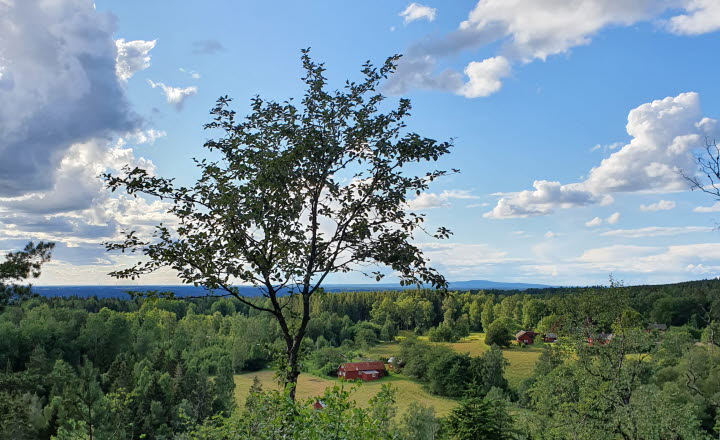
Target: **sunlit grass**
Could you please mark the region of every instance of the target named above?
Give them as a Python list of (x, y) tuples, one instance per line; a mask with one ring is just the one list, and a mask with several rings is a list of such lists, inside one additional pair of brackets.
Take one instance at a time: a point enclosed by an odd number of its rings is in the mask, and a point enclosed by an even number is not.
[[(401, 374), (392, 374), (377, 381), (356, 383), (341, 382), (339, 379), (319, 377), (308, 373), (302, 373), (299, 378), (297, 394), (299, 399), (305, 399), (322, 395), (325, 389), (336, 384), (342, 384), (346, 387), (358, 387), (351, 395), (351, 399), (355, 400), (360, 407), (367, 407), (370, 399), (378, 393), (383, 384), (391, 384), (396, 390), (396, 403), (398, 414), (402, 414), (412, 402), (421, 402), (427, 405), (432, 405), (438, 415), (445, 415), (458, 403), (454, 400), (432, 395), (423, 389), (422, 384)], [(247, 394), (255, 376), (262, 382), (264, 389), (279, 389), (279, 385), (276, 384), (274, 371), (269, 370), (235, 375), (235, 397), (238, 405), (244, 405)]]

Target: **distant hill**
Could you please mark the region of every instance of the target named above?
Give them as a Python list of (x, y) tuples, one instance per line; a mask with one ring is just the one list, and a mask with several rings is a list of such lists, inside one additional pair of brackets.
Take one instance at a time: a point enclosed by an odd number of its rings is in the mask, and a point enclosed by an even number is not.
[(538, 289), (553, 287), (557, 286), (553, 286), (540, 284), (501, 282), (497, 282), (485, 280), (473, 280), (469, 281), (462, 281), (450, 282), (450, 289), (458, 289), (469, 290), (480, 289), (513, 290)]
[[(33, 291), (40, 295), (48, 297), (60, 296), (65, 297), (69, 296), (88, 297), (94, 296), (101, 297), (107, 297), (128, 298), (127, 291), (153, 291), (173, 292), (177, 297), (206, 295), (207, 291), (199, 287), (181, 285), (169, 286), (156, 285), (138, 286), (108, 286), (98, 285), (96, 286), (33, 286)], [(469, 281), (450, 282), (450, 289), (455, 290), (514, 290), (537, 289), (552, 287), (547, 285), (488, 281), (489, 280), (475, 280)], [(402, 287), (394, 283), (376, 283), (374, 284), (328, 284), (323, 286), (325, 291), (332, 292), (388, 290), (397, 290), (414, 288), (414, 286)], [(262, 292), (256, 288), (248, 286), (240, 286), (239, 290), (242, 295), (249, 296), (259, 296)]]

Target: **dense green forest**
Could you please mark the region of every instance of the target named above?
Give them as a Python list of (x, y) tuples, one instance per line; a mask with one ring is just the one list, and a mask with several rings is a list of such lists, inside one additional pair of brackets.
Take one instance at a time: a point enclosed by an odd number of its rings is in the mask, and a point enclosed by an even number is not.
[[(233, 298), (167, 299), (32, 298), (7, 304), (0, 314), (0, 439), (55, 438), (59, 439), (282, 438), (366, 438), (677, 439), (718, 438), (720, 426), (720, 281), (702, 281), (662, 286), (571, 288), (518, 291), (480, 291), (440, 293), (429, 290), (322, 293), (312, 299), (313, 316), (302, 349), (302, 371), (330, 378), (347, 359), (363, 359), (378, 344), (400, 339), (396, 373), (419, 380), (429, 393), (457, 399), (459, 405), (442, 419), (420, 401), (399, 415), (392, 386), (384, 387), (369, 406), (357, 407), (346, 385), (328, 389), (320, 398), (326, 406), (317, 412), (308, 401), (292, 401), (270, 384), (255, 384), (245, 404), (239, 407), (234, 397), (234, 374), (276, 367), (282, 360), (282, 343), (277, 321)], [(504, 374), (507, 363), (499, 348), (511, 343), (512, 334), (523, 329), (557, 333), (559, 340), (546, 345), (532, 373), (516, 386), (510, 386)], [(456, 351), (446, 344), (482, 330), (491, 348), (478, 357)], [(610, 343), (587, 343), (600, 334), (614, 334)], [(667, 331), (647, 330), (649, 324), (667, 324)]]

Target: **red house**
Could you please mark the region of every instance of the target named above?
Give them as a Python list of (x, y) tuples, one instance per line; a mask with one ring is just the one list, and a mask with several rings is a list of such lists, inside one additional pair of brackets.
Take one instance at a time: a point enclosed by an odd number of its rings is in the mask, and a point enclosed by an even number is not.
[(364, 381), (369, 381), (376, 380), (384, 376), (386, 372), (384, 363), (380, 361), (370, 361), (368, 362), (361, 362), (345, 363), (340, 365), (337, 371), (337, 376), (349, 380), (360, 379)]
[(536, 333), (533, 331), (524, 331), (524, 330), (519, 332), (515, 335), (517, 343), (522, 343), (528, 345), (533, 344)]
[(543, 337), (543, 341), (547, 343), (554, 343), (557, 339), (557, 334), (555, 333), (546, 333)]

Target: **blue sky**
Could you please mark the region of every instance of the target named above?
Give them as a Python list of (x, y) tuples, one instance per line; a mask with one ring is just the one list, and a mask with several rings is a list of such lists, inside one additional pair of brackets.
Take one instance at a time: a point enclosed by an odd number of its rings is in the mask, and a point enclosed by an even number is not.
[[(196, 174), (190, 158), (202, 156), (208, 112), (219, 95), (231, 95), (241, 115), (254, 94), (278, 100), (301, 95), (299, 49), (311, 46), (314, 59), (326, 62), (331, 83), (356, 78), (364, 60), (380, 63), (391, 54), (404, 53), (398, 72), (383, 89), (393, 99), (408, 97), (414, 103), (409, 128), (433, 139), (455, 139), (454, 151), (441, 165), (463, 171), (437, 183), (410, 206), (426, 214), (430, 224), (448, 226), (455, 234), (445, 243), (422, 242), (427, 257), (452, 280), (484, 279), (570, 285), (605, 284), (611, 274), (629, 284), (672, 282), (715, 277), (720, 273), (720, 234), (713, 230), (720, 217), (720, 208), (710, 196), (690, 192), (677, 170), (693, 171), (692, 156), (707, 138), (719, 138), (720, 92), (717, 86), (720, 6), (716, 0), (664, 0), (539, 2), (531, 0), (493, 0), (415, 3), (396, 1), (340, 2), (210, 2), (172, 1), (0, 0), (0, 185), (0, 250), (14, 250), (30, 239), (54, 240), (59, 247), (38, 284), (115, 284), (107, 272), (132, 262), (132, 258), (106, 254), (101, 244), (129, 226), (146, 230), (164, 218), (162, 203), (106, 193), (96, 175), (130, 162), (189, 183)], [(142, 282), (175, 284), (173, 273), (158, 273)], [(333, 277), (333, 282), (367, 282), (358, 274)]]

